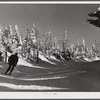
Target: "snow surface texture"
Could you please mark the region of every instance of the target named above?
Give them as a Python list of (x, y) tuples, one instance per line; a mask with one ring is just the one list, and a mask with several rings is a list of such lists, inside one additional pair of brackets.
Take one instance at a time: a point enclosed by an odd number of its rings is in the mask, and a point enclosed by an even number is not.
[(100, 60), (100, 58), (99, 57), (95, 57), (91, 59), (85, 58), (83, 59), (89, 62)]
[[(31, 67), (38, 68), (45, 69), (47, 68), (36, 66), (35, 66), (26, 61), (19, 57), (18, 65), (21, 65)], [(55, 65), (57, 64), (50, 61), (45, 57), (43, 55), (39, 54), (39, 57), (41, 60), (51, 64)], [(8, 57), (12, 54), (8, 53)]]
[(11, 76), (1, 75), (0, 73), (0, 77), (8, 78), (11, 79), (20, 80), (27, 81), (31, 81), (44, 80), (55, 79), (59, 79), (67, 77), (68, 76), (64, 76), (60, 77), (61, 76), (57, 77), (53, 77), (43, 78), (16, 78)]
[[(16, 90), (58, 90), (63, 88), (53, 87), (43, 86), (31, 85), (27, 85), (29, 84), (25, 85), (21, 84), (20, 85), (13, 83), (15, 84), (11, 83), (8, 82), (9, 83), (5, 82), (0, 82), (0, 86), (5, 87), (9, 89)], [(17, 80), (27, 82), (37, 81), (52, 80), (61, 79), (69, 76), (54, 76), (48, 77), (34, 78), (27, 78), (23, 77), (17, 78), (14, 76), (4, 75), (0, 74), (0, 77), (8, 80), (11, 79), (9, 80), (16, 81)], [(43, 67), (35, 66), (24, 60), (19, 56), (19, 58), (18, 65), (22, 65), (26, 67), (37, 68), (41, 69), (42, 68), (43, 70)], [(47, 59), (47, 58), (40, 54), (39, 57), (41, 60), (46, 62), (50, 64), (51, 65), (52, 64), (56, 64), (52, 62)], [(9, 65), (1, 62), (1, 66), (0, 67), (1, 67), (5, 68)], [(8, 57), (7, 58), (12, 54), (8, 53)], [(17, 71), (17, 73), (21, 71), (15, 70), (16, 73)]]
[(51, 57), (49, 58), (57, 61), (59, 62), (61, 61), (57, 59), (53, 56), (49, 56)]
[[(50, 80), (54, 80), (58, 79), (57, 80), (66, 78), (70, 76), (71, 75), (77, 74), (80, 73), (84, 73), (87, 71), (79, 71), (73, 72), (64, 76), (63, 74), (63, 76), (59, 76), (58, 73), (60, 72), (61, 73), (63, 72), (61, 71), (57, 72), (56, 72), (58, 76), (40, 77), (42, 78), (26, 78), (25, 76), (23, 77), (17, 78), (14, 76), (4, 75), (0, 74), (0, 77), (4, 79), (11, 80), (12, 82), (15, 81), (16, 83), (17, 79), (19, 81), (29, 82), (36, 81), (43, 81)], [(18, 84), (6, 82), (0, 82), (0, 86), (3, 87), (5, 87), (9, 89), (16, 90), (60, 90), (64, 88), (46, 86), (40, 86), (34, 85), (32, 84), (33, 85), (26, 84), (28, 85), (24, 84), (26, 85), (22, 84), (18, 85)], [(18, 65), (22, 65), (26, 67), (36, 68), (41, 69), (41, 68), (43, 69), (44, 67), (35, 66), (26, 61), (21, 58), (19, 58)], [(53, 63), (54, 65), (57, 64), (50, 61), (48, 60), (50, 59), (48, 59), (42, 55), (40, 53), (39, 57), (41, 60), (46, 62), (50, 64), (51, 67), (52, 65)], [(98, 60), (98, 58), (95, 58), (91, 60), (87, 59), (86, 60), (90, 62), (94, 60)], [(51, 58), (53, 60), (59, 61), (61, 60), (57, 60), (53, 55)], [(53, 72), (47, 72), (49, 73), (44, 73), (47, 74), (56, 74)], [(3, 66), (0, 66), (1, 67), (7, 66), (2, 64), (1, 65)], [(8, 57), (9, 56), (12, 54), (8, 53)], [(64, 89), (68, 89), (70, 88), (66, 88)], [(62, 59), (64, 60), (63, 57)], [(66, 72), (65, 69), (64, 71)]]
[(35, 66), (31, 64), (26, 61), (22, 60), (24, 59), (19, 58), (18, 65), (28, 66), (29, 67), (40, 68), (45, 69), (43, 67)]
[[(50, 87), (46, 86), (42, 86), (32, 85), (20, 85), (9, 83), (0, 82), (0, 86), (5, 87), (9, 89), (18, 90), (63, 90), (61, 89), (66, 90), (67, 89), (67, 90), (71, 88), (65, 88), (52, 87), (48, 86)], [(0, 76), (1, 77), (5, 78), (9, 79), (7, 78), (17, 80), (28, 81), (32, 81), (43, 80), (56, 79), (68, 77), (70, 76), (57, 77), (53, 77), (43, 78), (34, 78), (28, 79), (30, 78), (24, 79), (26, 78), (22, 79), (24, 78), (16, 78), (11, 76), (1, 75)], [(70, 73), (72, 74), (70, 75), (80, 73), (84, 73), (87, 71), (79, 71), (77, 72)]]
[(48, 63), (56, 65), (57, 64), (50, 61), (45, 57), (43, 55), (39, 54), (39, 58), (43, 61), (48, 62)]
[(30, 85), (19, 85), (8, 83), (4, 83), (0, 82), (0, 86), (6, 87), (11, 89), (18, 90), (56, 90), (65, 89), (69, 89), (67, 88), (62, 88), (50, 87), (44, 86)]

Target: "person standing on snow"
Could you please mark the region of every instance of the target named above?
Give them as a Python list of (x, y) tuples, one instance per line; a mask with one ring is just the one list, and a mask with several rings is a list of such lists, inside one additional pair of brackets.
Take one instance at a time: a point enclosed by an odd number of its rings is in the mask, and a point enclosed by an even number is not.
[(14, 66), (15, 68), (18, 62), (18, 54), (16, 53), (14, 54), (12, 54), (9, 58), (8, 60), (9, 66), (5, 73), (5, 74), (9, 73), (7, 72), (10, 71), (9, 75), (11, 75), (11, 74), (14, 69)]

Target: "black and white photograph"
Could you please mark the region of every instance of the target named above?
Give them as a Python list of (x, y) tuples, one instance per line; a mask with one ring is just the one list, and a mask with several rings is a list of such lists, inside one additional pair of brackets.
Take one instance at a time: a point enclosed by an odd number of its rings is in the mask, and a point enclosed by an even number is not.
[(100, 92), (100, 2), (96, 3), (83, 3), (77, 4), (79, 3), (71, 4), (67, 3), (63, 4), (57, 3), (32, 3), (26, 4), (28, 3), (8, 3), (4, 4), (0, 3), (0, 92), (44, 92), (44, 95), (50, 96), (51, 95), (55, 96), (58, 94), (55, 92)]

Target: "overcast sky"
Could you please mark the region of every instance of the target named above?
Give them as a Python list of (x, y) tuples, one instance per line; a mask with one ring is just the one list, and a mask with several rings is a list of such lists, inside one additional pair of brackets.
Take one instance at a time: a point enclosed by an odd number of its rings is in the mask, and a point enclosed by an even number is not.
[(39, 26), (40, 35), (41, 34), (47, 32), (51, 30), (51, 31), (55, 36), (59, 37), (61, 36), (60, 34), (67, 30), (68, 34), (69, 37), (73, 44), (74, 42), (74, 45), (79, 38), (82, 39), (84, 36), (84, 38), (86, 41), (86, 45), (88, 46), (92, 45), (93, 41), (96, 40), (100, 40), (100, 29), (95, 27), (94, 26), (87, 23), (86, 22), (87, 18), (89, 18), (88, 15), (88, 13), (96, 11), (96, 9), (100, 6), (95, 4), (94, 5), (90, 4), (91, 5), (83, 4), (57, 4), (59, 5), (53, 4), (44, 4), (46, 5), (40, 4), (33, 4), (29, 5), (21, 4), (17, 5), (13, 4), (9, 4), (3, 5), (5, 4), (0, 4), (0, 23), (3, 27), (4, 23), (5, 25), (9, 25), (9, 24), (13, 26), (16, 24), (19, 26), (19, 30), (25, 34), (25, 28), (27, 25), (31, 26), (33, 21), (35, 21), (33, 22)]

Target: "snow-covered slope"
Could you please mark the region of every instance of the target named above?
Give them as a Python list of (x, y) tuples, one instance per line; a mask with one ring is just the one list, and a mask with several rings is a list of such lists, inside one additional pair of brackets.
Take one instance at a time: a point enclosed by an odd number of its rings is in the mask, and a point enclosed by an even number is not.
[[(23, 58), (19, 55), (18, 65), (21, 65), (29, 67), (41, 68), (44, 69), (44, 67), (37, 66), (26, 61), (22, 59)], [(40, 59), (45, 62), (55, 65), (57, 64), (55, 63), (50, 61), (45, 57), (43, 55), (39, 54), (39, 59)], [(12, 54), (8, 53), (8, 57)]]
[[(61, 90), (61, 89), (65, 89), (65, 88), (56, 88), (56, 87), (38, 86), (38, 85), (16, 85), (16, 84), (11, 84), (11, 83), (2, 83), (2, 82), (0, 82), (0, 86), (8, 88), (8, 89), (13, 89), (13, 90)], [(67, 88), (66, 89), (67, 89)]]
[[(11, 76), (9, 75), (4, 75), (4, 74), (8, 67), (8, 64), (4, 63), (5, 62), (0, 62), (0, 89), (1, 87), (4, 88), (8, 88), (5, 90), (60, 90), (65, 88), (61, 88), (56, 86), (50, 86), (46, 85), (48, 86), (44, 85), (46, 86), (42, 85), (44, 86), (40, 85), (42, 86), (38, 85), (35, 85), (34, 82), (38, 82), (37, 83), (41, 81), (43, 82), (44, 81), (59, 80), (64, 78), (67, 76), (63, 76), (57, 75), (56, 76), (51, 74), (49, 75), (48, 75), (51, 70), (53, 71), (51, 72), (58, 72), (54, 70), (57, 70), (57, 68), (53, 69), (55, 68), (51, 69), (53, 68), (49, 69), (47, 68), (42, 66), (40, 62), (39, 67), (38, 64), (34, 64), (34, 63), (32, 64), (24, 60), (19, 56), (19, 59), (17, 67), (15, 68)], [(39, 58), (40, 59), (42, 60), (40, 61), (47, 62), (43, 64), (45, 65), (43, 66), (47, 66), (45, 64), (47, 64), (49, 66), (55, 65), (57, 64), (53, 62), (48, 59), (42, 55), (40, 53)], [(35, 71), (35, 70), (38, 72), (34, 73), (35, 72), (31, 73), (25, 73), (28, 71), (28, 72), (32, 70)], [(8, 57), (12, 54), (8, 53)], [(41, 75), (41, 71), (43, 71), (42, 73)], [(55, 60), (57, 59), (52, 59)], [(28, 70), (26, 70), (27, 68)], [(21, 70), (22, 69), (24, 70)], [(25, 70), (27, 71), (24, 71)]]
[(43, 61), (48, 62), (48, 63), (56, 65), (56, 63), (50, 61), (45, 57), (43, 55), (39, 54), (39, 58)]
[(24, 66), (37, 68), (42, 68), (43, 70), (44, 67), (35, 66), (28, 62), (20, 58), (19, 57), (18, 65), (23, 65)]
[(98, 57), (94, 57), (90, 59), (85, 57), (83, 58), (88, 62), (96, 61), (100, 60), (100, 58)]
[(56, 59), (56, 57), (52, 55), (51, 54), (50, 59), (60, 62), (60, 60)]

